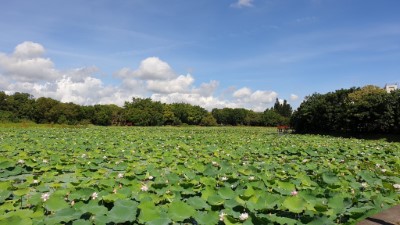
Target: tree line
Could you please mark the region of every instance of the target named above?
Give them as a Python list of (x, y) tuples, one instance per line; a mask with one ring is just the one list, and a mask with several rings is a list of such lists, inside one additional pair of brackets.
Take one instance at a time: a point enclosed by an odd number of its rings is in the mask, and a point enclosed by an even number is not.
[(371, 85), (360, 88), (356, 88), (342, 89), (324, 94), (315, 93), (307, 97), (293, 114), (291, 120), (291, 126), (299, 133), (355, 133), (353, 134), (368, 133), (372, 134), (381, 133), (400, 133), (400, 90), (393, 91), (388, 93), (384, 89)]
[(81, 124), (85, 125), (89, 124), (105, 126), (114, 125), (156, 126), (169, 125), (175, 126), (184, 125), (198, 125), (207, 126), (226, 125), (267, 126), (288, 125), (292, 111), (291, 107), (285, 99), (282, 103), (277, 99), (273, 107), (267, 109), (263, 112), (257, 112), (242, 108), (232, 108), (214, 109), (210, 112), (199, 106), (193, 105), (186, 103), (178, 103), (166, 104), (158, 101), (154, 101), (149, 98), (134, 98), (130, 101), (126, 101), (122, 107), (113, 104), (79, 105), (71, 102), (64, 103), (54, 99), (45, 97), (41, 97), (36, 99), (30, 94), (17, 92), (9, 95), (0, 90), (0, 122), (18, 122), (26, 120), (38, 123), (51, 123), (75, 125)]

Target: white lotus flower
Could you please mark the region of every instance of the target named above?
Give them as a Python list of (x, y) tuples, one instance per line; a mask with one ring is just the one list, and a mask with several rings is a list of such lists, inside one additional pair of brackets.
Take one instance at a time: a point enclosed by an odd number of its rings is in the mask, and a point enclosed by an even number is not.
[(18, 162), (20, 164), (24, 164), (26, 162), (22, 159), (19, 159)]
[(81, 157), (81, 158), (85, 158), (87, 155), (86, 154), (82, 154)]
[(141, 191), (148, 191), (149, 187), (148, 189), (147, 184), (146, 186), (145, 184), (141, 186)]
[(225, 176), (224, 176), (222, 177), (221, 178), (222, 181), (227, 181), (229, 179)]
[(33, 180), (34, 185), (35, 184), (38, 184), (39, 182), (39, 181), (35, 179), (36, 180)]
[(223, 212), (222, 211), (219, 215), (219, 220), (222, 221), (224, 220), (224, 217), (228, 214), (226, 214)]
[(92, 199), (93, 200), (94, 200), (98, 197), (98, 193), (96, 192), (95, 192), (91, 195)]
[(153, 176), (149, 176), (148, 178), (149, 180), (153, 180), (155, 178)]
[(44, 163), (48, 163), (48, 160), (47, 159), (43, 159), (42, 163), (43, 162)]
[(118, 173), (117, 177), (119, 178), (123, 178), (124, 176), (124, 174), (122, 173)]
[(360, 185), (365, 188), (369, 186), (368, 185), (366, 182), (364, 182)]
[(396, 189), (400, 189), (400, 184), (393, 184), (393, 187)]
[(241, 215), (239, 217), (240, 220), (243, 221), (247, 219), (248, 219), (249, 216), (248, 213), (244, 212), (246, 213), (241, 213)]
[(43, 193), (41, 196), (41, 198), (44, 202), (48, 200), (50, 196), (50, 193)]
[(250, 176), (249, 179), (251, 181), (255, 180), (255, 177), (254, 176)]

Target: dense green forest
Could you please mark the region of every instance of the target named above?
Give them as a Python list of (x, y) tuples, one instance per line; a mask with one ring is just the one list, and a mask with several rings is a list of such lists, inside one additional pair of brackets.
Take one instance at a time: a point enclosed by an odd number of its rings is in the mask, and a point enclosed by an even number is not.
[(295, 132), (302, 133), (400, 133), (400, 90), (393, 91), (388, 94), (384, 89), (371, 85), (360, 88), (341, 89), (324, 94), (316, 93), (306, 97), (297, 110), (293, 111), (285, 99), (282, 103), (277, 98), (273, 107), (267, 109), (263, 112), (257, 112), (242, 108), (232, 108), (214, 109), (210, 112), (200, 106), (191, 105), (186, 103), (179, 103), (167, 104), (149, 99), (134, 98), (121, 107), (116, 105), (97, 105), (83, 106), (72, 103), (65, 103), (49, 98), (41, 97), (36, 99), (28, 93), (16, 93), (8, 95), (4, 92), (0, 92), (0, 122), (18, 122), (26, 120), (38, 123), (51, 123), (75, 125), (80, 124), (90, 124), (106, 126), (113, 125), (155, 126), (168, 125), (178, 126), (183, 125), (198, 125), (207, 126), (224, 125), (265, 126), (290, 125)]
[(291, 120), (291, 126), (299, 133), (344, 133), (355, 134), (400, 133), (400, 90), (393, 91), (388, 93), (383, 89), (373, 85), (369, 85), (362, 88), (354, 88), (337, 90), (326, 94), (321, 94), (315, 93), (305, 99), (300, 106), (293, 114)]
[(36, 123), (51, 123), (75, 125), (80, 124), (90, 124), (106, 126), (113, 125), (159, 126), (164, 125), (197, 125), (208, 126), (223, 125), (272, 126), (288, 124), (292, 113), (292, 107), (285, 101), (281, 104), (277, 98), (273, 107), (262, 112), (256, 112), (242, 108), (233, 108), (214, 109), (210, 112), (200, 106), (196, 106), (185, 103), (179, 103), (167, 104), (149, 99), (133, 98), (131, 102), (127, 102), (121, 107), (113, 104), (105, 105), (97, 105), (83, 106), (72, 103), (64, 103), (50, 98), (42, 97), (35, 99), (31, 94), (17, 92), (8, 96), (5, 92), (0, 92), (0, 122), (9, 122), (32, 121)]

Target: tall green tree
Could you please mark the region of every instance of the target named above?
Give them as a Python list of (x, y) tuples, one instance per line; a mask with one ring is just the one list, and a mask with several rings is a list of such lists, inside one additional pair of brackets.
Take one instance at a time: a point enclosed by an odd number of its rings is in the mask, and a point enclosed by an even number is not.
[(291, 106), (287, 102), (287, 100), (284, 100), (283, 103), (280, 103), (279, 99), (277, 97), (274, 105), (273, 108), (273, 109), (275, 112), (284, 117), (288, 118), (292, 115), (292, 111), (293, 111)]
[(293, 115), (291, 123), (296, 132), (305, 133), (329, 133), (333, 132), (348, 133), (388, 133), (397, 131), (397, 112), (399, 103), (396, 93), (398, 92), (388, 93), (380, 87), (369, 85), (362, 88), (341, 89), (334, 92), (330, 92), (326, 94), (314, 94), (308, 97), (304, 101)]
[(59, 104), (60, 104), (60, 102), (51, 98), (41, 97), (35, 100), (35, 110), (34, 119), (36, 123), (52, 123), (57, 122), (52, 119), (51, 114), (52, 108)]
[(128, 122), (132, 122), (134, 125), (143, 126), (158, 126), (163, 124), (163, 104), (158, 101), (154, 102), (149, 98), (144, 99), (138, 98), (133, 98), (131, 102), (125, 102), (124, 107), (125, 112), (125, 116)]
[(7, 109), (5, 110), (12, 112), (13, 116), (12, 120), (15, 121), (22, 120), (20, 119), (27, 120), (34, 120), (35, 106), (35, 101), (32, 95), (25, 93), (15, 92), (14, 94), (9, 96), (7, 99)]

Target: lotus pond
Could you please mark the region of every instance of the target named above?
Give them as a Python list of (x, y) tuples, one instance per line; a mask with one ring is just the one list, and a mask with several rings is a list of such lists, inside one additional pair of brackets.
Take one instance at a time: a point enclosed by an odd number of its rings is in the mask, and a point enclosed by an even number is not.
[(279, 135), (273, 130), (265, 128), (243, 128), (239, 127), (213, 128), (189, 127), (185, 128), (165, 127), (100, 127), (78, 128), (4, 128), (0, 129), (0, 224), (200, 224), (353, 224), (369, 215), (379, 212), (400, 203), (400, 144), (383, 141), (371, 141), (311, 135)]

